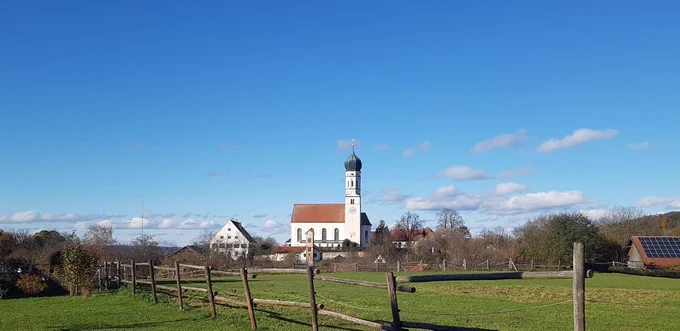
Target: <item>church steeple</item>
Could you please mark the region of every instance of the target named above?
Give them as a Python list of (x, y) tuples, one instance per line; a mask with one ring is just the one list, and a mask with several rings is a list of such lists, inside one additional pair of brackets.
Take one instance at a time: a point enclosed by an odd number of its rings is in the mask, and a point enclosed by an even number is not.
[(345, 233), (347, 238), (363, 247), (365, 244), (362, 239), (361, 230), (361, 175), (362, 163), (358, 156), (355, 154), (354, 147), (354, 141), (353, 139), (352, 149), (352, 153), (345, 161), (346, 192), (345, 203)]

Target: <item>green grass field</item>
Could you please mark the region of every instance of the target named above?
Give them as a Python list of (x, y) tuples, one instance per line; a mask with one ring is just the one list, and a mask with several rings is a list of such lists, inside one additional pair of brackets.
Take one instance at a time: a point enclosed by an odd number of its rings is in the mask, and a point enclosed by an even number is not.
[[(398, 293), (402, 320), (422, 322), (484, 330), (567, 330), (572, 328), (571, 279), (558, 280), (526, 280), (439, 282), (410, 284), (417, 288), (417, 293)], [(179, 312), (174, 297), (161, 295), (161, 303), (153, 305), (147, 290), (136, 296), (131, 296), (129, 288), (123, 288), (118, 292), (94, 295), (88, 298), (70, 297), (0, 300), (0, 330), (38, 329), (71, 330), (127, 329), (190, 330), (250, 330), (247, 309), (218, 306), (218, 319), (210, 320), (208, 307), (194, 301), (186, 311)], [(676, 330), (680, 322), (680, 280), (615, 274), (598, 274), (586, 282), (586, 323), (589, 330)], [(316, 281), (317, 302), (325, 304), (327, 309), (369, 320), (386, 322), (391, 319), (387, 290)], [(252, 295), (256, 298), (308, 301), (306, 277), (302, 275), (259, 276), (250, 282)], [(310, 330), (311, 319), (309, 310), (298, 308), (260, 306), (256, 314), (259, 330)], [(242, 296), (242, 283), (235, 278), (217, 278), (213, 289), (223, 295), (230, 293)], [(320, 316), (320, 322), (325, 330), (364, 330), (347, 322)], [(346, 273), (331, 276), (385, 282), (385, 273)], [(192, 279), (185, 282), (186, 286), (205, 287), (205, 281)], [(173, 286), (174, 281), (158, 281), (163, 285)]]

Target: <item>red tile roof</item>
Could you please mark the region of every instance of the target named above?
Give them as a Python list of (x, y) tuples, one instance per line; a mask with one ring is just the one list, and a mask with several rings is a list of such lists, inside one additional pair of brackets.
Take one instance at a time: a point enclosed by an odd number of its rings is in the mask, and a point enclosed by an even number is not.
[(295, 204), (291, 218), (291, 223), (345, 223), (345, 204)]

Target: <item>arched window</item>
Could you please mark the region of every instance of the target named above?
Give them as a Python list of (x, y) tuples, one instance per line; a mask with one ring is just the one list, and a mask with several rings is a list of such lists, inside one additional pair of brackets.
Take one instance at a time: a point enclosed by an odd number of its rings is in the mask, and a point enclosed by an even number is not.
[(352, 179), (351, 181), (351, 185), (353, 188), (354, 184), (354, 182)]
[(354, 199), (350, 199), (350, 204), (354, 204)]
[(350, 181), (347, 181), (347, 187), (350, 187)]
[(324, 227), (322, 230), (322, 242), (326, 242), (327, 238), (327, 231)]
[(302, 230), (303, 229), (299, 228), (297, 230), (297, 240), (298, 242), (302, 242), (303, 241), (302, 238)]
[(339, 241), (339, 229), (337, 228), (335, 228), (334, 233), (334, 239), (335, 241)]

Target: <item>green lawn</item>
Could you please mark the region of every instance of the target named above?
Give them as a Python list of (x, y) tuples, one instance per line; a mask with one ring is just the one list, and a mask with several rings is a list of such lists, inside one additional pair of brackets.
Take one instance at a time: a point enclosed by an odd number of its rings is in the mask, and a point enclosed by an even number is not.
[[(402, 320), (489, 330), (567, 330), (572, 328), (571, 279), (558, 280), (527, 280), (440, 282), (410, 284), (418, 288), (416, 293), (398, 293)], [(247, 311), (242, 308), (218, 306), (218, 319), (210, 320), (208, 308), (195, 301), (185, 312), (178, 312), (174, 297), (162, 296), (161, 304), (153, 305), (147, 290), (132, 298), (129, 288), (124, 288), (118, 293), (100, 294), (87, 298), (71, 298), (65, 297), (10, 300), (0, 300), (0, 329), (14, 330), (19, 329), (96, 330), (105, 329), (246, 330), (250, 328)], [(589, 330), (675, 330), (680, 323), (680, 280), (615, 274), (598, 274), (586, 282), (586, 323)], [(316, 281), (317, 302), (325, 304), (327, 309), (374, 321), (388, 322), (391, 318), (386, 290)], [(260, 276), (250, 282), (252, 297), (308, 302), (306, 277), (302, 275)], [(272, 307), (261, 305), (255, 315), (261, 330), (310, 330), (310, 311), (302, 308)], [(216, 278), (213, 287), (221, 295), (242, 295), (242, 283), (235, 278)], [(326, 330), (348, 329), (357, 330), (363, 329), (343, 321), (320, 316), (320, 321)], [(348, 273), (329, 276), (385, 282), (385, 273)], [(199, 279), (185, 281), (186, 286), (205, 287), (205, 282)], [(173, 287), (174, 280), (158, 282)]]

